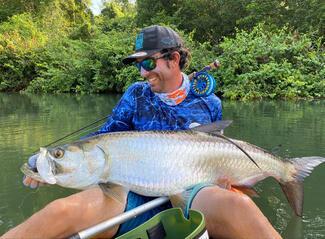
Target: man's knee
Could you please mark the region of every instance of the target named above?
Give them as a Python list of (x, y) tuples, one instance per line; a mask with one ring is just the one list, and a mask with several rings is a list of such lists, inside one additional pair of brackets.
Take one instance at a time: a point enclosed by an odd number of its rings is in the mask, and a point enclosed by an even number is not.
[(205, 215), (206, 225), (210, 235), (223, 238), (225, 237), (230, 238), (256, 238), (256, 231), (261, 230), (263, 231), (263, 238), (273, 238), (268, 235), (272, 235), (275, 238), (280, 238), (279, 236), (265, 217), (252, 200), (251, 198), (244, 194), (234, 192), (217, 187), (206, 187), (200, 191), (194, 199), (192, 204), (192, 208), (201, 211)]
[(206, 210), (211, 212), (210, 209), (214, 209), (219, 211), (219, 212), (224, 210), (229, 211), (227, 210), (241, 212), (244, 210), (249, 210), (255, 206), (254, 202), (248, 196), (244, 194), (232, 192), (218, 187), (206, 187), (201, 190), (196, 196), (193, 202), (192, 207), (200, 209), (206, 208)]
[(230, 204), (235, 206), (235, 207), (248, 209), (255, 205), (254, 204), (254, 203), (250, 197), (245, 194), (240, 193), (230, 192), (228, 196), (230, 198), (228, 199)]

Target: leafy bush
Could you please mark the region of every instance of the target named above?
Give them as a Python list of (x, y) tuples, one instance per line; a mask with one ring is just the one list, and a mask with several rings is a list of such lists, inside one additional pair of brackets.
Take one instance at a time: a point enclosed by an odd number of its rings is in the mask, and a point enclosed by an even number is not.
[(220, 45), (223, 51), (221, 58), (222, 63), (222, 67), (219, 73), (223, 83), (223, 89), (225, 97), (233, 99), (243, 98), (244, 99), (263, 98), (267, 97), (272, 98), (318, 97), (325, 97), (324, 76), (324, 50), (321, 44), (321, 39), (318, 40), (318, 44), (314, 44), (308, 35), (295, 32), (290, 32), (287, 27), (277, 30), (268, 31), (262, 23), (254, 28), (251, 32), (242, 31), (238, 31), (235, 38), (226, 38)]
[(92, 78), (92, 73), (90, 70), (92, 63), (88, 58), (89, 50), (88, 44), (80, 40), (73, 40), (66, 38), (60, 41), (54, 42), (46, 46), (41, 55), (44, 63), (43, 67), (38, 76), (34, 79), (31, 82), (27, 89), (30, 92), (44, 92), (46, 93), (51, 92), (55, 93), (64, 92), (76, 92), (81, 91), (80, 88), (82, 84), (81, 82), (85, 82), (84, 77)]
[(120, 60), (132, 51), (131, 39), (127, 32), (111, 31), (105, 34), (101, 34), (88, 42), (77, 40), (65, 39), (58, 42), (47, 47), (43, 58), (46, 59), (47, 65), (41, 73), (40, 76), (33, 80), (28, 88), (29, 92), (69, 92), (90, 93), (109, 92), (107, 91), (118, 92), (122, 92), (125, 85), (129, 82), (135, 81), (137, 72), (132, 68), (127, 70), (131, 74), (126, 77), (122, 71), (125, 67)]
[(0, 91), (17, 91), (26, 88), (29, 83), (30, 79), (34, 78), (38, 71), (40, 60), (38, 56), (38, 53), (42, 47), (46, 44), (47, 38), (45, 34), (39, 30), (30, 14), (23, 14), (19, 15), (15, 15), (7, 22), (0, 25)]

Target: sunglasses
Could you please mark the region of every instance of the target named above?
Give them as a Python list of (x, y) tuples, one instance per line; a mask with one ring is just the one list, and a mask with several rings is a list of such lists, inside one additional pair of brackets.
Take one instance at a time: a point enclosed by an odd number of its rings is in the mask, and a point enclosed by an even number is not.
[(163, 54), (163, 55), (155, 57), (149, 57), (145, 59), (140, 62), (136, 62), (135, 64), (139, 71), (141, 71), (141, 66), (144, 70), (148, 71), (151, 71), (155, 69), (157, 65), (156, 62), (159, 59), (166, 57), (167, 54)]

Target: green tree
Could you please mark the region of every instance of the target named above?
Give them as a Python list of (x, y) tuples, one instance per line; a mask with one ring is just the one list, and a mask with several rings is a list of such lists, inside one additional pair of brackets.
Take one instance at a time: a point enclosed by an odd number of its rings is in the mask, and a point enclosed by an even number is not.
[(178, 9), (184, 4), (184, 0), (159, 0), (155, 1), (145, 0), (137, 0), (136, 3), (136, 8), (137, 14), (136, 18), (137, 22), (137, 25), (141, 27), (150, 25), (158, 23), (171, 23), (168, 19), (173, 16)]
[(208, 41), (211, 43), (216, 43), (223, 39), (222, 37), (231, 35), (235, 32), (235, 28), (237, 25), (237, 20), (241, 18), (246, 14), (244, 6), (242, 0), (226, 0), (228, 1), (220, 0), (211, 1), (209, 0), (184, 0), (183, 3), (174, 16), (177, 21), (176, 25), (181, 29), (187, 32), (194, 31), (194, 39), (195, 39), (201, 42)]
[(26, 14), (15, 15), (10, 18), (9, 21), (5, 22), (0, 25), (0, 91), (18, 91), (27, 87), (31, 78), (35, 77), (38, 67), (39, 59), (36, 53), (46, 45), (48, 39), (44, 32), (40, 31), (31, 14), (24, 13)]
[(248, 1), (246, 7), (247, 12), (247, 16), (246, 16), (239, 20), (240, 26), (248, 29), (252, 29), (257, 23), (264, 22), (268, 24), (277, 26), (282, 27), (287, 24), (293, 28), (301, 32), (309, 32), (307, 31), (316, 32), (320, 36), (324, 35), (325, 31), (324, 27), (325, 13), (325, 3), (321, 0), (303, 0), (305, 1), (297, 0), (254, 0), (252, 1)]
[(20, 14), (26, 12), (34, 14), (37, 12), (39, 12), (42, 8), (54, 0), (31, 0), (27, 1), (19, 0), (1, 0), (0, 3), (0, 23), (4, 21), (8, 20), (8, 18), (16, 14)]
[(241, 17), (246, 16), (245, 4), (245, 0), (213, 0), (215, 1), (207, 0), (179, 0), (161, 1), (137, 0), (137, 23), (141, 26), (160, 23), (171, 24), (171, 23), (187, 33), (194, 32), (193, 38), (201, 42), (208, 41), (212, 43), (219, 42), (223, 36), (227, 36), (234, 33), (237, 22)]
[(105, 4), (100, 16), (96, 17), (96, 25), (100, 30), (101, 32), (106, 33), (112, 31), (128, 32), (132, 32), (137, 29), (135, 21), (136, 10), (135, 9), (135, 4), (131, 3), (126, 0), (113, 0)]
[[(61, 0), (51, 0), (46, 1), (30, 1), (21, 5), (17, 11), (22, 11), (33, 9), (28, 13), (17, 14), (10, 17), (5, 21), (0, 24), (0, 91), (17, 91), (25, 89), (29, 84), (30, 81), (38, 77), (40, 73), (46, 68), (48, 58), (44, 57), (43, 53), (47, 47), (57, 40), (63, 40), (67, 37), (75, 39), (89, 39), (91, 32), (90, 14), (86, 11), (88, 8), (85, 2), (70, 0), (65, 1)], [(9, 6), (13, 7), (18, 6), (19, 1), (13, 1)]]

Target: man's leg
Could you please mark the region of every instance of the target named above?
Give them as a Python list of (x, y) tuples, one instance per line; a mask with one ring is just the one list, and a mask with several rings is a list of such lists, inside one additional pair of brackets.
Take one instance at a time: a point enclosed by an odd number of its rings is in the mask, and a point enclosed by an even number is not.
[(209, 234), (212, 238), (234, 238), (238, 239), (243, 238), (282, 238), (251, 199), (246, 195), (234, 192), (215, 186), (212, 187), (206, 187), (199, 191), (192, 202), (192, 208), (201, 211), (205, 216), (206, 224)]
[[(118, 215), (124, 212), (126, 198), (125, 194), (124, 203), (120, 203), (109, 197), (105, 196), (99, 188), (92, 188), (62, 199), (55, 200), (21, 224), (4, 234), (2, 238), (63, 238), (73, 234), (79, 231), (87, 228), (100, 222)], [(110, 238), (114, 236), (118, 229), (118, 226), (101, 234), (101, 237)]]

